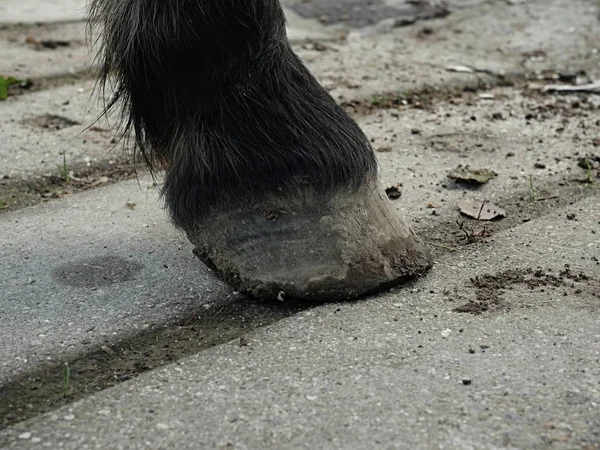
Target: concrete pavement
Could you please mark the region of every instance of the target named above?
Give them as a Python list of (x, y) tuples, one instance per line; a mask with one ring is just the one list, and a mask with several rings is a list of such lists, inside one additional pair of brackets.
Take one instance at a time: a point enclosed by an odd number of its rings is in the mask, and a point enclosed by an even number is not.
[[(257, 303), (229, 290), (192, 256), (188, 242), (167, 222), (151, 178), (87, 186), (88, 192), (71, 191), (57, 199), (19, 210), (18, 201), (0, 197), (13, 210), (0, 214), (0, 429), (0, 448), (439, 448), (600, 449), (600, 230), (597, 138), (600, 100), (592, 94), (550, 95), (531, 84), (565, 83), (594, 80), (598, 72), (598, 2), (582, 1), (449, 2), (449, 14), (436, 18), (420, 15), (408, 2), (287, 3), (297, 30), (296, 48), (314, 72), (357, 119), (376, 147), (385, 186), (402, 184), (396, 207), (435, 250), (437, 262), (432, 274), (409, 285), (362, 301), (318, 306)], [(105, 154), (113, 136), (108, 124), (76, 136), (88, 123), (82, 113), (97, 114), (101, 109), (88, 100), (92, 82), (57, 77), (63, 81), (0, 102), (3, 116), (0, 173), (9, 177), (15, 199), (26, 180), (57, 176), (61, 150), (66, 150), (71, 167), (89, 166), (95, 178), (112, 176), (103, 164), (121, 158), (118, 150)], [(26, 38), (33, 26), (11, 27), (0, 31), (0, 38), (23, 48), (24, 71), (35, 67), (34, 79), (43, 80), (75, 72), (63, 47), (49, 64), (46, 53)], [(492, 202), (507, 210), (505, 218), (488, 224), (461, 216), (457, 205), (463, 200)], [(478, 189), (451, 181), (446, 174), (459, 165), (492, 169), (499, 175)], [(82, 22), (63, 13), (55, 23), (38, 26), (43, 33), (75, 30)], [(78, 124), (39, 126), (39, 119), (53, 114)], [(17, 51), (12, 62), (0, 62), (1, 74), (18, 73)], [(416, 23), (397, 22), (411, 13)], [(582, 158), (592, 164), (584, 170)]]

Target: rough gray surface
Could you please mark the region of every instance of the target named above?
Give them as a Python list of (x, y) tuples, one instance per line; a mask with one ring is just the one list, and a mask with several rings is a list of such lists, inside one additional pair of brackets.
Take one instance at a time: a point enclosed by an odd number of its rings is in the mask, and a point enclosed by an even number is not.
[[(596, 134), (600, 103), (595, 95), (548, 95), (525, 83), (464, 93), (454, 86), (496, 80), (500, 72), (526, 73), (533, 81), (548, 83), (582, 70), (590, 80), (598, 76), (598, 3), (590, 0), (478, 2), (451, 1), (449, 17), (394, 28), (394, 17), (348, 34), (346, 39), (330, 42), (341, 26), (323, 27), (311, 18), (298, 27), (304, 37), (327, 41), (296, 46), (308, 65), (342, 102), (357, 101), (359, 121), (377, 149), (384, 187), (402, 184), (395, 207), (435, 250), (438, 260), (432, 273), (418, 282), (368, 300), (294, 310), (286, 304), (260, 307), (222, 284), (190, 254), (191, 245), (168, 223), (149, 179), (126, 182), (0, 216), (0, 403), (31, 376), (45, 378), (48, 398), (61, 387), (60, 373), (41, 374), (47, 363), (89, 359), (92, 365), (101, 363), (94, 351), (143, 364), (146, 350), (160, 353), (167, 362), (170, 349), (186, 344), (189, 357), (108, 390), (79, 401), (15, 425), (0, 432), (0, 448), (297, 448), (600, 449), (600, 426), (600, 226), (597, 164), (588, 172), (579, 163), (582, 156), (596, 161), (599, 143)], [(85, 83), (14, 97), (1, 104), (0, 176), (22, 177), (55, 172), (64, 148), (70, 162), (101, 164), (112, 133), (92, 129), (77, 137), (77, 125), (58, 130), (36, 127), (38, 116), (52, 113), (81, 123), (84, 110), (99, 111), (89, 100), (91, 84)], [(83, 50), (69, 58), (67, 49), (37, 50), (25, 41), (27, 32), (60, 38), (79, 24), (2, 29), (11, 62), (0, 61), (0, 72), (21, 68), (42, 77), (75, 68)], [(484, 224), (460, 216), (457, 203), (487, 199), (508, 211), (506, 219)], [(420, 96), (420, 105), (401, 99), (388, 110), (364, 101), (374, 94), (423, 89), (431, 85), (449, 89), (452, 94)], [(478, 189), (451, 182), (446, 174), (460, 164), (495, 170), (499, 175)], [(200, 316), (198, 335), (217, 335), (210, 343), (177, 341), (176, 329)], [(471, 66), (492, 74), (447, 71), (448, 65)], [(31, 418), (43, 407), (44, 392), (29, 408)], [(159, 336), (165, 341), (139, 344), (143, 336)], [(97, 377), (123, 377), (109, 367)], [(402, 8), (405, 1), (387, 0), (387, 8)], [(85, 381), (73, 372), (73, 390)], [(12, 16), (34, 2), (22, 2)], [(236, 321), (223, 321), (222, 314), (236, 316)]]
[[(516, 74), (550, 71), (569, 74), (585, 68), (592, 78), (599, 75), (598, 63), (600, 58), (595, 45), (600, 33), (597, 25), (598, 3), (588, 0), (558, 0), (550, 2), (541, 1), (515, 2), (487, 2), (477, 7), (456, 11), (444, 19), (431, 20), (424, 24), (398, 28), (393, 26), (393, 19), (384, 21), (375, 26), (350, 32), (342, 44), (328, 44), (329, 51), (314, 51), (303, 55), (311, 68), (339, 101), (370, 97), (376, 93), (390, 93), (463, 83), (477, 84), (478, 80), (489, 82), (504, 74)], [(457, 73), (446, 70), (453, 66), (465, 66), (475, 69), (474, 73)]]
[[(458, 73), (446, 70), (452, 66), (467, 66), (495, 74), (541, 71), (552, 77), (558, 73), (571, 74), (585, 68), (591, 78), (597, 75), (600, 55), (593, 45), (600, 37), (596, 23), (597, 4), (590, 0), (561, 0), (550, 3), (539, 1), (514, 4), (510, 2), (490, 3), (468, 8), (457, 8), (446, 18), (427, 22), (428, 34), (418, 27), (393, 28), (385, 20), (380, 26), (351, 32), (346, 40), (317, 45), (311, 44), (297, 44), (296, 50), (324, 85), (342, 102), (368, 98), (374, 94), (418, 90), (428, 86), (442, 87), (457, 84), (475, 84), (479, 81), (493, 81), (494, 77), (482, 72)], [(111, 133), (86, 132), (80, 138), (77, 133), (85, 126), (90, 125), (100, 111), (99, 104), (91, 97), (93, 82), (63, 87), (58, 90), (12, 98), (0, 104), (0, 113), (9, 119), (0, 123), (0, 131), (9, 138), (9, 151), (0, 163), (0, 174), (18, 175), (54, 171), (62, 161), (59, 153), (66, 149), (71, 164), (117, 158), (121, 153), (106, 154), (110, 144)], [(81, 126), (54, 132), (21, 125), (21, 119), (49, 111), (79, 122)], [(68, 73), (71, 63), (70, 59), (61, 57), (56, 65), (44, 62), (46, 52), (31, 50), (35, 58), (24, 52), (23, 59), (39, 73)], [(308, 35), (319, 39), (332, 37), (331, 33), (311, 20), (301, 20), (290, 11), (291, 26), (300, 41)], [(82, 46), (76, 58), (81, 63), (84, 59)], [(13, 36), (20, 42), (26, 38), (18, 33)], [(100, 128), (106, 128), (107, 124), (101, 121)], [(19, 58), (19, 51), (15, 49), (15, 57)]]
[[(231, 300), (231, 292), (218, 283), (192, 254), (189, 242), (171, 226), (162, 210), (149, 179), (140, 179), (140, 185), (133, 181), (83, 194), (0, 217), (0, 342), (0, 383), (17, 372), (30, 369), (49, 359), (60, 359), (115, 340), (120, 336), (184, 316), (218, 300)], [(134, 210), (127, 208), (127, 201), (136, 205)]]
[(89, 69), (92, 59), (86, 42), (85, 25), (82, 21), (76, 22), (30, 25), (8, 28), (0, 31), (0, 44), (3, 50), (3, 56), (0, 62), (0, 74), (5, 76), (9, 75), (19, 79), (27, 79), (43, 77), (49, 77), (66, 74), (78, 73)]
[[(433, 109), (386, 110), (364, 117), (359, 122), (377, 149), (383, 181), (387, 187), (402, 183), (403, 200), (397, 202), (403, 214), (409, 214), (417, 220), (430, 221), (433, 208), (444, 217), (451, 217), (460, 200), (475, 199), (508, 203), (511, 214), (522, 215), (521, 207), (531, 198), (530, 183), (539, 191), (538, 198), (559, 196), (562, 186), (569, 185), (580, 191), (588, 191), (588, 187), (573, 181), (585, 178), (585, 171), (578, 166), (578, 159), (586, 155), (597, 154), (596, 123), (599, 118), (600, 100), (594, 97), (560, 96), (541, 96), (531, 89), (496, 88), (445, 102), (438, 102)], [(449, 172), (460, 165), (495, 171), (499, 176), (477, 189), (457, 183), (446, 177)]]
[[(4, 305), (6, 326), (0, 327), (0, 337), (11, 344), (1, 349), (5, 376), (24, 366), (20, 358), (26, 358), (31, 368), (59, 347), (65, 351), (62, 357), (78, 350), (83, 340), (93, 346), (102, 342), (107, 331), (99, 325), (93, 332), (86, 332), (98, 318), (97, 305), (101, 304), (111, 312), (101, 316), (106, 325), (124, 332), (144, 323), (170, 320), (202, 298), (204, 290), (222, 289), (191, 254), (191, 246), (184, 237), (173, 230), (162, 210), (148, 179), (142, 178), (140, 187), (135, 181), (69, 198), (10, 215), (0, 216), (3, 272), (7, 274), (0, 302)], [(457, 229), (457, 204), (462, 200), (487, 200), (507, 209), (514, 220), (530, 220), (531, 214), (525, 207), (529, 200), (529, 176), (533, 177), (534, 187), (549, 189), (538, 196), (560, 197), (546, 201), (550, 205), (562, 196), (591, 189), (572, 180), (586, 175), (577, 165), (577, 156), (595, 152), (593, 128), (600, 116), (593, 100), (583, 103), (575, 97), (548, 97), (536, 102), (515, 89), (497, 88), (491, 92), (495, 99), (476, 99), (474, 104), (440, 102), (433, 110), (382, 111), (362, 118), (359, 123), (373, 141), (380, 162), (384, 187), (402, 184), (402, 198), (393, 202), (401, 215), (420, 231), (442, 226)], [(59, 282), (51, 274), (61, 263), (111, 255), (134, 259), (146, 268), (132, 280), (96, 291), (77, 289)], [(499, 176), (477, 190), (468, 190), (447, 178), (447, 173), (460, 164), (494, 169)], [(179, 310), (169, 299), (181, 299), (186, 288), (171, 284), (157, 290), (155, 285), (164, 273), (163, 264), (180, 267), (182, 285), (192, 284), (199, 297), (187, 298)], [(84, 292), (97, 300), (79, 304), (77, 320), (64, 317), (62, 303), (74, 301)], [(31, 304), (26, 313), (15, 300), (28, 291)], [(143, 300), (150, 291), (157, 306), (148, 311)], [(48, 291), (54, 293), (38, 307), (34, 301)], [(134, 323), (115, 321), (119, 316), (139, 317)], [(569, 194), (561, 193), (559, 182), (573, 187)], [(171, 261), (160, 262), (154, 258), (170, 255)], [(138, 287), (149, 283), (153, 283), (131, 297)], [(128, 201), (137, 205), (133, 212), (125, 206)], [(527, 119), (533, 110), (543, 116)], [(492, 119), (492, 114), (500, 112), (504, 119)], [(536, 163), (545, 163), (546, 169), (535, 168)], [(155, 245), (161, 249), (148, 254)], [(48, 329), (57, 330), (51, 338)], [(580, 107), (572, 107), (577, 100)], [(573, 116), (567, 120), (565, 112)]]
[(285, 0), (281, 2), (305, 17), (318, 19), (322, 23), (329, 25), (340, 25), (348, 27), (361, 27), (375, 24), (386, 19), (392, 18), (399, 26), (403, 26), (437, 17), (443, 17), (452, 12), (463, 8), (477, 6), (485, 2), (482, 0), (432, 0), (424, 1), (402, 0)]
[(42, 91), (23, 96), (10, 97), (5, 101), (0, 103), (0, 113), (4, 119), (0, 122), (0, 132), (3, 136), (2, 149), (2, 157), (0, 161), (0, 175), (23, 178), (38, 174), (51, 174), (58, 175), (63, 164), (62, 152), (66, 153), (67, 166), (97, 164), (102, 162), (122, 158), (122, 146), (110, 145), (114, 134), (110, 127), (115, 121), (108, 122), (105, 118), (95, 121), (101, 114), (101, 105), (94, 100), (93, 89), (94, 81)]
[(85, 0), (46, 0), (42, 2), (35, 0), (11, 0), (7, 1), (3, 1), (0, 7), (0, 24), (11, 24), (24, 23), (70, 21), (80, 19), (84, 12), (86, 3)]
[[(360, 302), (329, 305), (301, 314), (247, 336), (246, 347), (234, 342), (218, 347), (1, 433), (7, 448), (137, 448), (399, 448), (449, 448), (596, 449), (600, 441), (600, 305), (597, 262), (591, 259), (600, 253), (600, 235), (590, 233), (598, 227), (600, 202), (595, 198), (568, 207), (563, 213), (587, 211), (576, 224), (560, 216), (542, 218), (498, 235), (490, 246), (443, 257), (428, 277), (407, 288)], [(541, 268), (544, 273), (559, 274), (567, 261), (573, 274), (585, 273), (590, 279), (532, 288), (524, 284), (508, 284), (496, 292), (502, 299), (498, 309), (476, 316), (452, 311), (461, 302), (478, 294), (468, 279), (512, 269)]]
[[(2, 28), (2, 6), (0, 6), (0, 45), (3, 50), (3, 56), (0, 62), (0, 75), (10, 75), (20, 79), (43, 78), (85, 72), (93, 62), (93, 58), (89, 51), (91, 44), (98, 45), (96, 34), (89, 43), (85, 22), (83, 22), (85, 1), (78, 0), (77, 14), (73, 18), (78, 20), (68, 21), (72, 17), (68, 16), (53, 24), (42, 15), (33, 15), (22, 25), (7, 25)], [(292, 10), (285, 10), (288, 23), (288, 36), (291, 42), (295, 44), (311, 39), (312, 40), (327, 41), (337, 37), (336, 33), (314, 20), (301, 17)], [(16, 4), (20, 2), (10, 0)]]

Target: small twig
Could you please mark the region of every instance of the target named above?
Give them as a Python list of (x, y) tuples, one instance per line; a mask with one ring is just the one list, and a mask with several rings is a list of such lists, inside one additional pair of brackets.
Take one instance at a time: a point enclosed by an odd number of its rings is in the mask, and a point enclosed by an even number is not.
[(536, 201), (544, 201), (559, 198), (559, 196), (557, 195), (551, 195), (553, 196), (541, 197), (534, 200)]
[(472, 242), (473, 238), (473, 232), (466, 229), (463, 222), (456, 221), (457, 225), (458, 223), (459, 230), (463, 232), (469, 242)]
[(485, 205), (487, 201), (487, 199), (484, 199), (481, 206), (478, 214), (476, 220), (480, 221), (481, 214)]
[(455, 251), (459, 250), (458, 248), (449, 246), (442, 244), (435, 243), (431, 242), (428, 243), (431, 245), (451, 251)]

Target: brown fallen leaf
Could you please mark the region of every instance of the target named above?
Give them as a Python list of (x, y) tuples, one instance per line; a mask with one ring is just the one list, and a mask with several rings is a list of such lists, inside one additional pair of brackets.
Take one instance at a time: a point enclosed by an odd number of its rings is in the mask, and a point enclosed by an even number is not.
[(506, 217), (506, 210), (494, 204), (480, 201), (472, 201), (466, 200), (458, 203), (458, 206), (462, 214), (480, 221), (490, 221), (499, 218)]

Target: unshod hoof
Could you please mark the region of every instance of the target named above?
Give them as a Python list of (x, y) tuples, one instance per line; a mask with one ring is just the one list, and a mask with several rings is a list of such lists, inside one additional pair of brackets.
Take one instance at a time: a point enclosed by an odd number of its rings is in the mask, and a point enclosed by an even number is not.
[(426, 271), (432, 264), (428, 249), (401, 218), (377, 182), (371, 182), (354, 191), (341, 190), (329, 195), (303, 192), (283, 193), (249, 201), (245, 204), (214, 212), (187, 232), (189, 240), (196, 246), (195, 253), (225, 281), (241, 292), (263, 299), (327, 301), (350, 299), (390, 287)]

